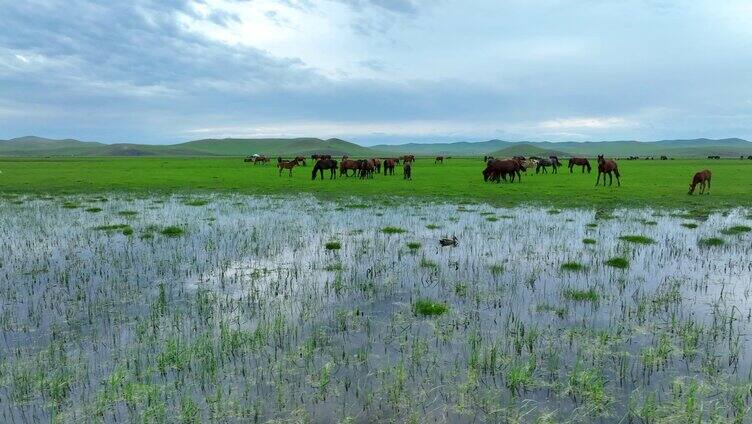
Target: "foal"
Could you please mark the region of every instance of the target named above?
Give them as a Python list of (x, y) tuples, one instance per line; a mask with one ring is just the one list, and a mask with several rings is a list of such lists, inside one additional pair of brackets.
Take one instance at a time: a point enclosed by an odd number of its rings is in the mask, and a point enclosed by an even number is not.
[(289, 175), (291, 178), (292, 174), (292, 170), (297, 164), (298, 166), (298, 161), (296, 160), (289, 161), (283, 160), (282, 161), (281, 156), (278, 160), (279, 176), (281, 176), (283, 170), (285, 169), (289, 170)]
[(707, 194), (709, 194), (711, 179), (711, 171), (707, 169), (696, 173), (693, 178), (692, 182), (689, 186), (689, 195), (693, 194), (697, 185), (700, 184), (700, 194), (705, 194), (706, 184), (707, 186)]

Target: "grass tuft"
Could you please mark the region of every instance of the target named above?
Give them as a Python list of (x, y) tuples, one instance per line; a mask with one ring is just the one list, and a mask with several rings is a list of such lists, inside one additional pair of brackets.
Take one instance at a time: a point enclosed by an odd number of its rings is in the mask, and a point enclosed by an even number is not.
[(736, 225), (738, 226), (734, 226), (726, 228), (722, 230), (721, 231), (722, 234), (727, 235), (737, 235), (745, 233), (752, 231), (752, 228), (748, 226), (740, 225)]
[(407, 231), (403, 229), (398, 227), (390, 226), (388, 226), (381, 229), (381, 232), (387, 234), (397, 234), (404, 233)]
[(184, 229), (178, 226), (169, 226), (162, 229), (160, 233), (165, 236), (172, 237), (178, 237), (184, 234), (185, 233)]
[(585, 269), (584, 265), (581, 264), (577, 262), (573, 262), (571, 261), (562, 264), (560, 269), (567, 271), (581, 271)]
[(635, 235), (626, 235), (618, 237), (620, 240), (632, 243), (639, 244), (654, 244), (655, 240), (645, 236)]
[(444, 303), (437, 302), (429, 299), (419, 299), (414, 303), (413, 308), (415, 314), (419, 316), (427, 317), (432, 316), (438, 316), (446, 313), (450, 308)]
[(712, 247), (721, 246), (725, 244), (725, 242), (723, 239), (715, 237), (709, 237), (711, 238), (706, 238), (700, 239), (697, 244), (703, 247)]
[(597, 243), (598, 242), (594, 239), (590, 238), (585, 238), (582, 240), (584, 244), (591, 245), (593, 245)]
[(325, 248), (328, 250), (339, 250), (341, 247), (341, 243), (337, 241), (330, 241), (325, 244)]
[(568, 300), (584, 302), (596, 302), (599, 300), (599, 296), (597, 292), (592, 288), (588, 289), (589, 290), (568, 289), (563, 292), (564, 298)]
[(421, 247), (421, 243), (419, 242), (409, 242), (408, 241), (407, 246), (410, 250), (416, 250), (420, 248)]
[(621, 257), (615, 257), (606, 261), (605, 264), (612, 267), (621, 269), (625, 269), (628, 268), (629, 264), (629, 260), (625, 258)]

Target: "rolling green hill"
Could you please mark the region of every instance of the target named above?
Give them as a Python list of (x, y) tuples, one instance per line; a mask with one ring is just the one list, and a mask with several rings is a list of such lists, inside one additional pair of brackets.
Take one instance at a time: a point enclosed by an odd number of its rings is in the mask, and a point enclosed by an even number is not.
[(29, 136), (8, 140), (0, 140), (0, 156), (244, 156), (256, 153), (272, 157), (309, 156), (315, 153), (339, 156), (345, 154), (355, 157), (367, 157), (406, 154), (421, 156), (482, 156), (488, 154), (500, 157), (519, 155), (528, 156), (533, 155), (542, 156), (555, 155), (563, 157), (576, 155), (592, 157), (600, 153), (610, 157), (639, 156), (702, 157), (715, 154), (724, 157), (735, 157), (752, 155), (752, 143), (739, 138), (719, 139), (664, 140), (651, 142), (624, 141), (576, 142), (514, 142), (499, 140), (491, 140), (480, 142), (436, 143), (413, 143), (398, 145), (381, 145), (366, 147), (340, 139), (296, 138), (241, 139), (235, 138), (195, 140), (171, 145), (149, 145), (129, 143), (106, 144), (95, 142), (85, 142), (72, 139), (57, 140)]

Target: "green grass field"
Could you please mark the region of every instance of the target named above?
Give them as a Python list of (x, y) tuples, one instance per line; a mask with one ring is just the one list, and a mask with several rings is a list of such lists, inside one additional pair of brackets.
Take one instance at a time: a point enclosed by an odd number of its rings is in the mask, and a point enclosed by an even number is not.
[[(530, 203), (558, 207), (646, 207), (704, 209), (752, 205), (752, 161), (730, 160), (619, 161), (622, 180), (622, 187), (594, 187), (596, 172), (582, 174), (578, 168), (572, 175), (565, 167), (559, 174), (537, 175), (532, 171), (522, 178), (522, 183), (484, 183), (481, 174), (484, 164), (480, 158), (455, 158), (436, 166), (430, 158), (419, 158), (413, 168), (413, 181), (403, 181), (401, 165), (396, 170), (394, 176), (377, 175), (371, 180), (342, 178), (311, 181), (311, 165), (295, 168), (290, 179), (286, 170), (280, 178), (274, 164), (254, 165), (245, 163), (239, 158), (109, 158), (0, 158), (0, 193), (80, 194), (109, 192), (156, 193), (234, 192), (253, 194), (281, 194), (310, 193), (324, 198), (360, 196), (369, 197), (404, 197), (416, 200), (438, 200), (484, 202), (502, 206)], [(693, 173), (708, 167), (713, 173), (711, 195), (702, 196), (685, 194)]]

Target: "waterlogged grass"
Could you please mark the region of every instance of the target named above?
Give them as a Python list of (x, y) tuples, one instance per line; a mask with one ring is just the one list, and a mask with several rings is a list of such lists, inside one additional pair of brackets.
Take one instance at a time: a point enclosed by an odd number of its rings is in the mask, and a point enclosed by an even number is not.
[(681, 226), (690, 229), (694, 229), (698, 227), (698, 224), (692, 222), (689, 222), (685, 223), (681, 223)]
[(640, 235), (624, 235), (619, 237), (620, 240), (631, 243), (647, 245), (648, 244), (654, 244), (656, 241), (651, 238)]
[(628, 268), (630, 263), (628, 259), (623, 257), (614, 257), (609, 259), (604, 263), (608, 266), (621, 269), (625, 269)]
[(560, 268), (565, 271), (581, 271), (585, 269), (585, 266), (577, 262), (569, 261), (571, 262), (566, 262), (561, 265)]
[(449, 307), (444, 303), (439, 302), (429, 299), (419, 299), (413, 304), (413, 309), (416, 315), (426, 317), (430, 317), (442, 315), (448, 311)]
[(752, 231), (752, 227), (747, 226), (743, 225), (735, 225), (737, 226), (728, 227), (721, 230), (721, 233), (725, 235), (737, 235), (747, 233), (751, 231)]
[(385, 234), (399, 234), (404, 233), (407, 231), (403, 229), (398, 227), (390, 226), (388, 226), (381, 229), (381, 232)]
[[(601, 220), (592, 228), (595, 209), (562, 209), (560, 214), (548, 214), (551, 207), (495, 208), (490, 205), (420, 204), (352, 199), (337, 210), (336, 203), (300, 196), (256, 197), (202, 194), (212, 209), (185, 205), (186, 196), (144, 196), (109, 193), (106, 213), (86, 213), (98, 196), (2, 196), (0, 266), (0, 412), (3, 422), (531, 422), (747, 422), (751, 406), (748, 377), (752, 371), (752, 322), (743, 318), (748, 308), (743, 263), (752, 253), (752, 246), (738, 237), (711, 255), (695, 247), (703, 238), (742, 224), (749, 210), (700, 211), (702, 231), (685, 231), (687, 212), (608, 209), (617, 219)], [(650, 249), (634, 248), (618, 237), (642, 232), (650, 224), (648, 235), (661, 242)], [(617, 272), (603, 264), (617, 256), (629, 257), (630, 265)], [(436, 241), (445, 234), (458, 235), (459, 246), (442, 249)], [(386, 226), (409, 230), (409, 237), (381, 237)], [(161, 235), (170, 223), (179, 224), (180, 242)], [(335, 255), (325, 247), (334, 242), (343, 244)], [(528, 180), (567, 177), (529, 174)], [(503, 223), (485, 219), (508, 215)], [(441, 225), (442, 235), (426, 225)], [(65, 202), (84, 206), (65, 209)]]
[(583, 241), (583, 244), (589, 245), (593, 245), (597, 243), (598, 242), (594, 239), (590, 238), (585, 238), (581, 241)]
[(102, 208), (96, 207), (92, 207), (90, 208), (86, 208), (85, 211), (91, 213), (97, 213), (102, 212)]
[(161, 234), (168, 237), (177, 237), (182, 236), (185, 232), (185, 231), (182, 227), (176, 226), (167, 226), (160, 231), (160, 235)]
[(599, 299), (599, 294), (593, 289), (591, 288), (586, 290), (568, 289), (563, 292), (563, 297), (568, 300), (582, 302), (597, 302)]
[(703, 238), (699, 240), (698, 241), (698, 245), (699, 245), (703, 247), (713, 247), (722, 246), (725, 244), (725, 240), (721, 238), (714, 237), (710, 237), (708, 238)]
[(341, 243), (337, 241), (330, 241), (325, 244), (325, 248), (328, 250), (337, 250), (341, 249)]

